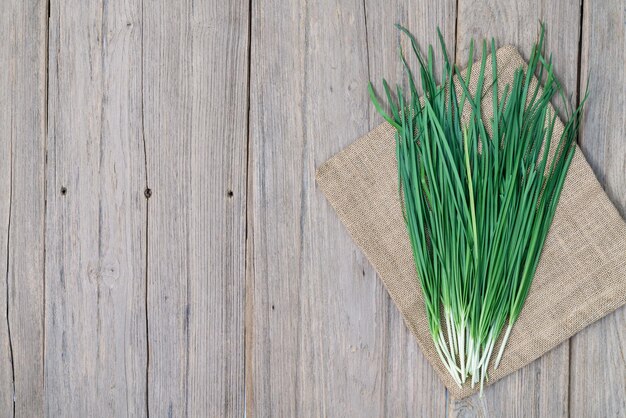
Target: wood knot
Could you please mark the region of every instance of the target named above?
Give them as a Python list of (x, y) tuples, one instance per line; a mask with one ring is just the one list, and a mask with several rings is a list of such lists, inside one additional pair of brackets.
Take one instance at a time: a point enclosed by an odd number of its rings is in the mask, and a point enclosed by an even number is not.
[(106, 256), (102, 259), (89, 263), (87, 272), (89, 280), (93, 285), (104, 285), (109, 288), (113, 288), (119, 279), (119, 264), (116, 258)]

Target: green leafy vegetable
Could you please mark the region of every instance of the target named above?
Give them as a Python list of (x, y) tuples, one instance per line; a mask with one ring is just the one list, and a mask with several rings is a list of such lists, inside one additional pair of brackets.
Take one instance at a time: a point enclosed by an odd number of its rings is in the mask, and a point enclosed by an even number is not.
[[(390, 111), (386, 113), (369, 83), (369, 93), (376, 109), (396, 130), (396, 150), (403, 213), (411, 243), (417, 275), (421, 284), (430, 331), (436, 350), (449, 373), (460, 386), (470, 378), (472, 386), (480, 382), (481, 392), (493, 354), (497, 368), (513, 326), (520, 314), (530, 288), (572, 158), (586, 94), (576, 109), (568, 108), (562, 89), (554, 75), (551, 59), (543, 56), (544, 27), (532, 51), (526, 72), (521, 68), (515, 72), (513, 83), (499, 93), (496, 66), (495, 41), (491, 41), (491, 85), (485, 85), (488, 48), (484, 41), (477, 81), (470, 83), (474, 50), (473, 41), (470, 47), (469, 66), (464, 79), (458, 68), (450, 63), (443, 37), (439, 31), (439, 40), (444, 59), (441, 86), (435, 80), (432, 46), (426, 58), (420, 52), (415, 39), (404, 27), (397, 26), (409, 39), (418, 61), (422, 93), (418, 92), (414, 76), (401, 49), (400, 56), (408, 78), (409, 93), (397, 86), (395, 99), (387, 82), (382, 80)], [(560, 95), (568, 111), (564, 131), (556, 144), (550, 144), (557, 117), (549, 102), (556, 94)], [(493, 98), (489, 120), (483, 116), (483, 97), (491, 89)], [(534, 73), (544, 82), (543, 88), (531, 80)], [(504, 335), (496, 355), (496, 344), (504, 331)]]

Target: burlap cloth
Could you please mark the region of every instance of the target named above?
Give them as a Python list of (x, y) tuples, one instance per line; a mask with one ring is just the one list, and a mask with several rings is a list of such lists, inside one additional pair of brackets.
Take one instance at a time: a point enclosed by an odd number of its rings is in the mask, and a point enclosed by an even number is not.
[[(490, 384), (528, 364), (587, 326), (626, 303), (626, 225), (602, 189), (581, 152), (578, 148), (568, 173), (558, 206), (527, 301), (512, 333), (499, 368), (489, 372)], [(417, 279), (410, 245), (399, 202), (394, 129), (385, 122), (337, 154), (319, 168), (316, 177), (320, 188), (336, 211), (352, 237), (376, 270), (423, 352), (435, 369), (453, 397), (462, 398), (478, 391), (467, 384), (461, 389), (453, 381), (440, 361), (430, 336), (420, 286)], [(497, 69), (500, 89), (512, 82), (515, 69), (527, 65), (514, 47), (506, 46), (497, 51)], [(488, 118), (491, 108), (491, 95), (487, 93), (483, 101)], [(564, 127), (558, 120), (553, 137), (558, 139)], [(489, 59), (485, 79), (491, 80)], [(476, 65), (473, 75), (478, 73)]]

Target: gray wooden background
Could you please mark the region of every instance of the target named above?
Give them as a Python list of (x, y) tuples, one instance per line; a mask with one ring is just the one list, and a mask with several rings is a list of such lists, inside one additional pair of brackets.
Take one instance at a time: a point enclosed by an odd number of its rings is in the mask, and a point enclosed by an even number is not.
[(540, 20), (547, 24), (547, 49), (553, 53), (558, 73), (575, 103), (588, 78), (591, 92), (580, 145), (622, 216), (626, 214), (626, 8), (625, 0), (414, 0), (218, 1), (148, 0), (2, 0), (0, 12), (0, 258), (0, 416), (34, 417), (201, 416), (355, 416), (626, 417), (626, 308), (619, 309), (528, 366), (486, 390), (483, 398), (451, 399), (418, 348), (370, 265), (353, 243), (313, 181), (315, 167), (381, 121), (367, 98), (366, 81), (403, 78), (396, 47), (399, 37), (394, 22), (408, 26), (424, 45), (435, 40), (438, 25), (459, 64), (465, 64), (470, 37), (496, 36), (498, 44), (514, 43), (527, 57)]

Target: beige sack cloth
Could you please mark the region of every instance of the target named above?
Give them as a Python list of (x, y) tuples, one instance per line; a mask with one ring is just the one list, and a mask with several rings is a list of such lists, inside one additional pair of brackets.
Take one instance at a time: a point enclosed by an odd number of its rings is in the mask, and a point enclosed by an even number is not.
[[(602, 189), (581, 151), (577, 149), (568, 173), (556, 212), (531, 289), (520, 317), (514, 327), (498, 370), (489, 369), (490, 384), (532, 362), (590, 324), (626, 303), (626, 225)], [(446, 371), (436, 352), (429, 332), (420, 286), (417, 279), (407, 232), (402, 216), (398, 192), (397, 164), (395, 156), (394, 129), (385, 122), (324, 163), (317, 171), (317, 182), (353, 238), (378, 273), (411, 332), (415, 335), (421, 349), (435, 369), (453, 397), (461, 399), (477, 391), (466, 384), (460, 389)], [(512, 82), (514, 70), (527, 65), (514, 47), (506, 46), (497, 50), (497, 68), (500, 89)], [(487, 94), (483, 100), (487, 118), (491, 112), (491, 95)], [(563, 124), (558, 120), (552, 143), (556, 143), (563, 130)], [(485, 79), (491, 80), (491, 67), (489, 58)], [(474, 70), (471, 83), (475, 84), (478, 71)]]

